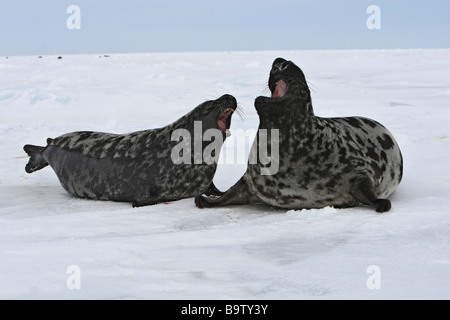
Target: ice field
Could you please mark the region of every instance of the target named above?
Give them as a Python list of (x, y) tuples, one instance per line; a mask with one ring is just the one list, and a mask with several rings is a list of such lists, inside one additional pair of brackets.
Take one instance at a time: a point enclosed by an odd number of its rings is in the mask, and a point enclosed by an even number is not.
[[(52, 56), (0, 57), (0, 299), (450, 299), (450, 49), (412, 49), (408, 50), (287, 51), (75, 55)], [(29, 175), (23, 170), (28, 159), (22, 148), (24, 144), (45, 145), (46, 138), (81, 130), (124, 133), (164, 126), (176, 120), (204, 101), (215, 99), (226, 93), (234, 95), (245, 115), (242, 120), (235, 113), (214, 181), (224, 191), (236, 182), (246, 169), (245, 154), (251, 141), (242, 139), (241, 133), (258, 129), (258, 118), (253, 105), (256, 96), (269, 94), (267, 81), (272, 62), (278, 56), (294, 61), (305, 72), (312, 94), (314, 111), (317, 116), (363, 116), (377, 120), (389, 129), (397, 140), (404, 157), (404, 177), (396, 193), (391, 197), (392, 210), (382, 215), (367, 207), (294, 211), (276, 210), (262, 205), (240, 206), (212, 209), (197, 209), (192, 198), (138, 209), (124, 203), (76, 199), (66, 193), (50, 167)]]

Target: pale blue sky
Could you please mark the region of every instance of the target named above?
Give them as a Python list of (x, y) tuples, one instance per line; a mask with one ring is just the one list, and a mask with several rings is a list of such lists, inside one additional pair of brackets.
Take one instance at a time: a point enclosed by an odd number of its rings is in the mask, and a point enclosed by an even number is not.
[[(354, 0), (203, 0), (10, 0), (2, 0), (0, 7), (0, 55), (35, 55), (58, 54), (185, 51), (283, 50), (312, 49), (423, 48), (450, 48), (450, 0), (390, 0), (376, 1)], [(366, 20), (370, 15), (365, 12), (370, 4), (378, 5), (381, 10), (381, 30), (368, 30)], [(66, 13), (67, 7), (73, 4), (80, 6), (81, 30), (69, 30), (66, 26), (66, 20), (70, 15)]]

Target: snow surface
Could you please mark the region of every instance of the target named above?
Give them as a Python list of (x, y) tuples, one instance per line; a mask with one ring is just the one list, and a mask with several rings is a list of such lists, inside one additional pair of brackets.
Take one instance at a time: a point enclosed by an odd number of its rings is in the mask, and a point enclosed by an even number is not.
[[(450, 299), (450, 165), (450, 50), (395, 50), (172, 53), (93, 55), (79, 55), (33, 57), (0, 57), (0, 299), (372, 299)], [(258, 118), (253, 106), (255, 96), (270, 94), (266, 84), (272, 61), (279, 56), (292, 60), (304, 70), (312, 90), (315, 113), (319, 116), (363, 116), (375, 119), (385, 125), (397, 139), (404, 156), (404, 179), (392, 199), (393, 209), (384, 215), (367, 208), (282, 211), (259, 205), (199, 210), (191, 199), (133, 209), (130, 204), (76, 199), (65, 193), (50, 167), (28, 176), (24, 170), (27, 158), (21, 147), (27, 143), (45, 145), (46, 138), (73, 131), (88, 130), (122, 133), (168, 125), (202, 102), (229, 93), (236, 97), (245, 115), (243, 120), (234, 114), (231, 135), (223, 149), (224, 159), (219, 165), (215, 179), (217, 186), (224, 190), (236, 182), (246, 169), (245, 161), (233, 159), (233, 152), (242, 158), (242, 150), (251, 143), (242, 138), (242, 132), (250, 132), (258, 127)], [(81, 289), (69, 289), (72, 276), (77, 276)], [(79, 268), (79, 273), (66, 273), (73, 264)], [(370, 290), (373, 280), (381, 286)]]

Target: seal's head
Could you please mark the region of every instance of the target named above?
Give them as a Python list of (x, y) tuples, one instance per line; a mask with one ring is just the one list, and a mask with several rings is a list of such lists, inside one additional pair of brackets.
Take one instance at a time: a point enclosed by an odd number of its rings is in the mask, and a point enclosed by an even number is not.
[(220, 130), (225, 139), (229, 134), (229, 130), (233, 113), (237, 110), (237, 101), (233, 96), (226, 94), (215, 100), (206, 101), (198, 106), (183, 118), (177, 122), (177, 126), (179, 126), (193, 132), (193, 127), (195, 122), (202, 122), (202, 135), (206, 130), (213, 129)]
[(304, 75), (300, 68), (291, 61), (288, 61), (282, 58), (276, 58), (273, 63), (268, 82), (269, 87), (271, 91), (271, 97), (258, 97), (255, 101), (255, 107), (260, 118), (260, 122), (267, 126), (285, 126), (293, 121), (303, 121), (315, 115), (312, 108), (311, 94)]
[(282, 58), (278, 58), (273, 61), (268, 84), (272, 94), (272, 98), (281, 98), (285, 96), (294, 96), (301, 97), (306, 100), (310, 100), (311, 98), (310, 92), (304, 75), (301, 69), (291, 61), (288, 61)]
[(237, 104), (236, 100), (233, 96), (225, 94), (214, 102), (219, 105), (216, 106), (217, 111), (216, 122), (218, 128), (219, 128), (223, 134), (224, 132), (228, 137), (229, 133), (229, 127), (230, 129), (232, 115), (237, 108)]

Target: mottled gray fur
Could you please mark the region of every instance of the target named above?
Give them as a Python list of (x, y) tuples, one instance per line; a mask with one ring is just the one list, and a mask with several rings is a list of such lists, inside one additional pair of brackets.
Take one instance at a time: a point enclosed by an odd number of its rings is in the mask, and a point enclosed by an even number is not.
[[(246, 172), (242, 178), (221, 197), (212, 197), (198, 196), (195, 200), (198, 208), (261, 202), (276, 207), (291, 209), (306, 209), (332, 206), (341, 208), (359, 205), (368, 205), (380, 212), (388, 211), (391, 207), (391, 202), (387, 199), (397, 188), (402, 178), (403, 170), (403, 162), (400, 150), (393, 136), (386, 128), (376, 121), (361, 117), (333, 118), (322, 118), (314, 116), (310, 92), (302, 71), (293, 63), (280, 58), (274, 61), (269, 80), (269, 86), (272, 92), (272, 97), (259, 97), (254, 101), (260, 120), (259, 129), (279, 129), (279, 169), (275, 175), (261, 175), (261, 169), (268, 166), (259, 161), (255, 164), (249, 164)], [(256, 153), (260, 146), (255, 145), (252, 152)], [(250, 153), (250, 158), (257, 155)]]
[[(180, 141), (171, 141), (172, 133), (178, 129), (187, 129), (193, 138), (194, 134), (194, 121), (201, 121), (203, 132), (210, 128), (219, 130), (217, 123), (219, 118), (226, 121), (226, 127), (229, 128), (232, 113), (237, 107), (235, 98), (227, 94), (216, 100), (205, 102), (175, 122), (163, 128), (142, 131), (125, 134), (116, 134), (84, 131), (65, 134), (54, 139), (48, 139), (46, 147), (27, 145), (23, 149), (32, 157), (26, 167), (26, 171), (30, 173), (49, 165), (53, 168), (65, 190), (72, 195), (83, 198), (132, 202), (134, 206), (143, 206), (195, 196), (207, 191), (209, 187), (215, 190), (212, 180), (218, 163), (208, 164), (194, 164), (195, 155), (193, 151), (191, 164), (174, 164), (171, 158), (172, 150)], [(202, 151), (209, 142), (204, 141), (202, 145)], [(223, 132), (222, 144), (227, 134)], [(194, 151), (193, 144), (190, 150)]]

